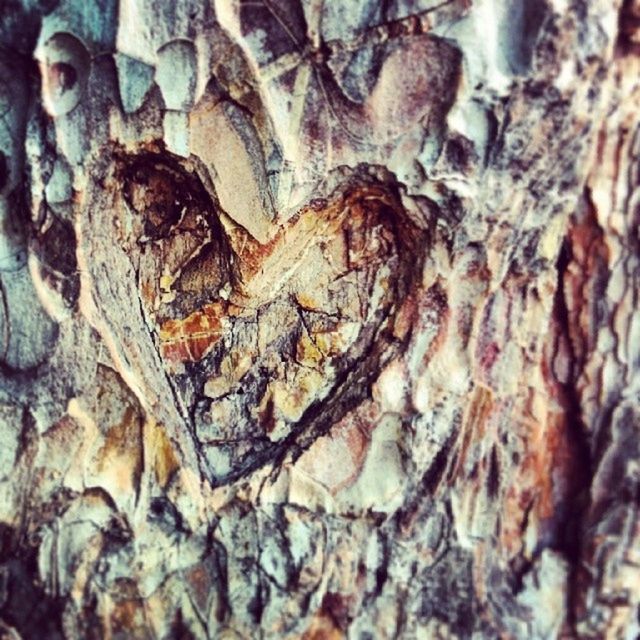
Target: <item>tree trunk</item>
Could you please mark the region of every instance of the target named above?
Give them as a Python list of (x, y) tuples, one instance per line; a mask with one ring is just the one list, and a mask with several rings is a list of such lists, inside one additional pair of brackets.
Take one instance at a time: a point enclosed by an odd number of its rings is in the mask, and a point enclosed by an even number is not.
[(640, 316), (637, 312), (640, 245), (640, 4), (637, 0), (255, 0), (176, 0), (3, 0), (0, 13), (0, 638), (635, 638), (640, 632)]

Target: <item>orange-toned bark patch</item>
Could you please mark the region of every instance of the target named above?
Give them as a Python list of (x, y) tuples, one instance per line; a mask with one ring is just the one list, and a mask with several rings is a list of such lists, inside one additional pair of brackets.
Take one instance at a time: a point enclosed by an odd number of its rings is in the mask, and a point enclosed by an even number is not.
[(199, 361), (219, 341), (222, 334), (221, 318), (225, 308), (219, 303), (206, 305), (200, 310), (194, 312), (182, 320), (169, 320), (162, 325), (160, 331), (160, 338), (162, 354), (167, 361), (174, 363), (178, 362)]

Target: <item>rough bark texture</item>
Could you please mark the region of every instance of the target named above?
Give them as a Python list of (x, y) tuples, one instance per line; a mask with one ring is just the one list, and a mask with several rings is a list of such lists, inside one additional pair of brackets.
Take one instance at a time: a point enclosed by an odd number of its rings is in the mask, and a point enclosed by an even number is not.
[(640, 316), (637, 312), (640, 245), (640, 2), (634, 0), (202, 0), (3, 0), (0, 17), (0, 638), (636, 638), (640, 630)]

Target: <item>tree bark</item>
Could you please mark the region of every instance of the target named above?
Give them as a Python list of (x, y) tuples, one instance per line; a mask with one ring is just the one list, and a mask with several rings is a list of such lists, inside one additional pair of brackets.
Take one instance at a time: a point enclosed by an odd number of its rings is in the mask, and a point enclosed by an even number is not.
[(637, 312), (640, 247), (640, 3), (636, 0), (285, 0), (182, 0), (160, 3), (143, 0), (5, 0), (0, 9), (0, 638), (636, 638), (640, 632), (640, 317)]

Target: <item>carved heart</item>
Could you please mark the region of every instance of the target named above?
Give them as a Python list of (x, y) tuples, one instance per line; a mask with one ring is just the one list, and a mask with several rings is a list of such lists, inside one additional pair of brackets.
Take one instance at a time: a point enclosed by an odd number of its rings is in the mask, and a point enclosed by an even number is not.
[[(142, 313), (172, 391), (185, 409), (199, 445), (205, 453), (215, 482), (227, 481), (293, 446), (299, 446), (323, 432), (368, 395), (370, 383), (383, 362), (399, 350), (403, 336), (394, 320), (421, 276), (418, 246), (424, 246), (425, 231), (405, 213), (394, 190), (371, 179), (351, 179), (333, 194), (330, 200), (315, 200), (285, 223), (274, 226), (267, 243), (261, 244), (222, 211), (194, 168), (163, 153), (142, 152), (118, 157), (112, 185), (125, 185), (113, 204), (115, 234), (132, 268), (122, 275), (138, 297)], [(151, 358), (139, 354), (123, 328), (122, 354), (134, 377), (146, 378)], [(94, 280), (95, 299), (110, 295)], [(159, 398), (155, 404), (176, 402), (176, 397)]]

